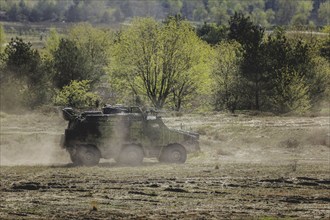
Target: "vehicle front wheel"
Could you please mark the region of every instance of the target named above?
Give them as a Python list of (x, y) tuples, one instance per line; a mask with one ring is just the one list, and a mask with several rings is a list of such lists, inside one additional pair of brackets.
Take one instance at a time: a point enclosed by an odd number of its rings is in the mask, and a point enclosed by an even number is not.
[(100, 152), (95, 146), (91, 145), (85, 145), (77, 147), (77, 152), (75, 156), (71, 158), (74, 164), (89, 166), (94, 166), (98, 164), (100, 160), (101, 155)]
[(115, 160), (122, 164), (124, 164), (132, 166), (137, 166), (141, 165), (144, 157), (144, 153), (142, 148), (140, 146), (132, 145), (128, 145), (130, 146), (125, 146), (121, 151), (118, 158)]
[(173, 144), (167, 146), (163, 149), (159, 158), (160, 163), (161, 162), (170, 163), (176, 163), (181, 164), (185, 163), (185, 162), (187, 158), (187, 154), (186, 150), (182, 145), (178, 144)]

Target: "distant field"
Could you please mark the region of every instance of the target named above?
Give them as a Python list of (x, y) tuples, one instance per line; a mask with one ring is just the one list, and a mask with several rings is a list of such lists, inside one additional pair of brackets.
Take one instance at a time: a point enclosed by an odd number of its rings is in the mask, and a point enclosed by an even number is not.
[(73, 24), (59, 23), (34, 23), (26, 22), (28, 23), (12, 22), (1, 22), (5, 30), (7, 41), (9, 42), (11, 38), (19, 37), (24, 39), (23, 40), (31, 43), (34, 49), (35, 48), (43, 48), (44, 46), (47, 35), (49, 32), (50, 28), (56, 28), (59, 33), (65, 33), (65, 31)]
[[(28, 22), (24, 23), (18, 22), (0, 22), (4, 27), (6, 33), (7, 41), (10, 41), (11, 38), (20, 37), (26, 41), (32, 43), (33, 48), (43, 48), (46, 39), (49, 32), (50, 28), (55, 28), (60, 33), (66, 33), (68, 29), (77, 23), (53, 22), (38, 22), (34, 23)], [(286, 33), (290, 36), (295, 37), (302, 35), (306, 36), (310, 38), (323, 38), (329, 36), (329, 34), (320, 32), (311, 31), (307, 31), (289, 31)], [(99, 27), (104, 28), (118, 29), (121, 25), (127, 25), (126, 21), (125, 23), (119, 24), (100, 24), (94, 25)], [(203, 25), (200, 23), (191, 23), (195, 26)], [(269, 35), (273, 31), (266, 31)]]

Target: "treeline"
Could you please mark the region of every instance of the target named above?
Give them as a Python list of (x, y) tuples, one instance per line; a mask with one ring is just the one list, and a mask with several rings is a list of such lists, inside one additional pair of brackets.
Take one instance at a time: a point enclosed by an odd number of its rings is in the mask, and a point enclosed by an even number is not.
[(286, 34), (283, 29), (277, 28), (271, 33), (266, 34), (264, 28), (252, 22), (250, 18), (241, 13), (235, 13), (229, 20), (229, 25), (204, 24), (196, 29), (186, 20), (179, 15), (168, 17), (161, 22), (151, 18), (136, 18), (128, 25), (119, 30), (113, 31), (108, 29), (96, 28), (86, 23), (75, 25), (65, 36), (52, 29), (42, 50), (33, 49), (31, 44), (19, 38), (12, 39), (7, 45), (3, 44), (5, 38), (3, 28), (0, 29), (1, 54), (0, 65), (0, 91), (1, 101), (0, 110), (7, 111), (24, 108), (36, 108), (47, 105), (67, 105), (78, 108), (97, 108), (106, 103), (113, 104), (118, 103), (186, 111), (237, 110), (254, 110), (281, 113), (293, 112), (302, 113), (318, 107), (319, 103), (329, 99), (330, 65), (330, 35), (313, 36), (296, 33)]
[(326, 0), (252, 0), (245, 1), (239, 0), (133, 0), (32, 0), (2, 0), (0, 3), (0, 19), (6, 21), (14, 21), (25, 22), (23, 21), (38, 22), (44, 21), (53, 22), (81, 22), (102, 23), (117, 23), (127, 21), (134, 17), (152, 17), (158, 20), (162, 20), (171, 15), (179, 14), (190, 21), (215, 23), (220, 24), (226, 24), (235, 11), (240, 11), (246, 16), (250, 16), (251, 20), (256, 24), (266, 27), (277, 25), (306, 26), (313, 27), (326, 25), (330, 23), (330, 2)]

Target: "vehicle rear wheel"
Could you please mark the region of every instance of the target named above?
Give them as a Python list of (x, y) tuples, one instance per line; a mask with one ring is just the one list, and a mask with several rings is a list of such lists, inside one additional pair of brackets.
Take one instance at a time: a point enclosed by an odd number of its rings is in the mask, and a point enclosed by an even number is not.
[(76, 162), (78, 165), (93, 166), (97, 165), (99, 162), (101, 156), (100, 152), (95, 146), (91, 145), (84, 145), (77, 147), (77, 151), (76, 155), (72, 158), (71, 158), (74, 163)]
[(167, 146), (163, 149), (159, 158), (160, 163), (161, 162), (170, 163), (176, 163), (180, 164), (185, 163), (185, 162), (187, 158), (187, 154), (186, 150), (182, 145), (178, 144), (173, 144)]
[(128, 145), (130, 146), (125, 146), (121, 151), (118, 158), (115, 160), (118, 161), (119, 163), (126, 164), (132, 166), (137, 166), (141, 165), (144, 157), (144, 153), (142, 148), (140, 146), (134, 145)]

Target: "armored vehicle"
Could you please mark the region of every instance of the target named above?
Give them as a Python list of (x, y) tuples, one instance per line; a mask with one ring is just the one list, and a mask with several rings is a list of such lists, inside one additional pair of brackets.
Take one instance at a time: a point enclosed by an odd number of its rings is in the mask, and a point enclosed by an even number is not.
[(68, 121), (68, 126), (65, 130), (65, 134), (62, 137), (61, 146), (69, 152), (72, 162), (76, 165), (94, 166), (98, 164), (101, 158), (108, 159), (112, 158), (116, 161), (125, 164), (136, 166), (141, 164), (144, 158), (157, 158), (160, 162), (171, 163), (185, 163), (188, 153), (199, 150), (198, 133), (184, 131), (180, 130), (170, 129), (164, 124), (160, 116), (148, 112), (144, 112), (138, 107), (112, 106), (106, 106), (100, 111), (86, 111), (79, 114), (75, 113), (72, 108), (65, 108), (62, 110), (64, 119)]

